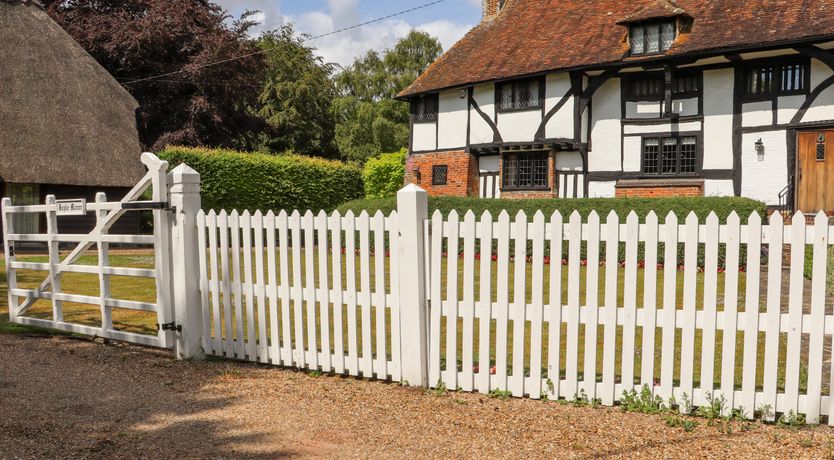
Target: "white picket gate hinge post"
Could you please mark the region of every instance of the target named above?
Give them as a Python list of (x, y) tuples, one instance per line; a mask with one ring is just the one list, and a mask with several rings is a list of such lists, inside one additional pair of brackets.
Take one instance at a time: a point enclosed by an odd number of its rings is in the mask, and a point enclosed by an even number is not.
[(199, 261), (198, 228), (196, 222), (198, 212), (201, 208), (200, 185), (200, 174), (185, 164), (181, 164), (171, 171), (170, 206), (176, 211), (171, 221), (172, 251), (172, 272), (173, 304), (176, 333), (175, 351), (177, 359), (202, 359), (205, 355), (202, 345), (202, 309), (199, 279), (193, 275), (200, 272)]
[(411, 183), (397, 193), (397, 211), (400, 238), (398, 252), (400, 295), (400, 316), (402, 380), (412, 386), (428, 387), (428, 340), (425, 277), (425, 246), (424, 223), (428, 216), (428, 204), (426, 191)]

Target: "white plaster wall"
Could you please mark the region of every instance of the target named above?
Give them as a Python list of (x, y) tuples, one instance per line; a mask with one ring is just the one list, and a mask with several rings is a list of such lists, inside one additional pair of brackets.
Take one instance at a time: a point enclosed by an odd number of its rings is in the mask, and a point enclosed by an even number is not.
[(480, 157), (479, 162), (479, 170), (483, 172), (494, 172), (499, 171), (499, 155), (493, 155), (491, 156), (484, 156)]
[(498, 113), (498, 128), (504, 142), (530, 142), (535, 140), (535, 135), (542, 120), (541, 108), (527, 111), (508, 112)]
[(465, 148), (467, 143), (468, 105), (468, 96), (461, 97), (461, 90), (456, 90), (444, 91), (439, 94), (438, 129), (438, 149), (459, 148)]
[(615, 189), (616, 181), (591, 181), (589, 183), (588, 198), (609, 198), (615, 196)]
[[(574, 136), (573, 112), (574, 106), (574, 96), (571, 96), (559, 111), (554, 114), (547, 124), (545, 130), (545, 137), (553, 139), (553, 138), (572, 139)], [(570, 76), (564, 72), (559, 74), (551, 74), (546, 77), (546, 83), (545, 115), (553, 108), (571, 88)]]
[(697, 97), (695, 98), (672, 100), (672, 112), (679, 114), (681, 116), (693, 116), (699, 114), (699, 110), (698, 103), (699, 99)]
[(705, 196), (734, 196), (734, 188), (732, 180), (705, 180), (704, 189)]
[(786, 96), (778, 98), (777, 122), (780, 124), (785, 124), (790, 122), (804, 102), (806, 98), (803, 94), (799, 96)]
[(641, 137), (634, 136), (624, 137), (623, 154), (623, 163), (622, 167), (623, 171), (636, 172), (640, 172), (641, 161), (642, 139)]
[[(672, 134), (672, 123), (663, 123), (665, 124), (649, 125), (632, 125), (626, 124), (624, 127), (624, 133), (628, 135), (631, 134)], [(695, 122), (678, 123), (677, 132), (701, 131), (701, 121), (693, 121)]]
[[(820, 94), (805, 114), (801, 121), (808, 122), (834, 120), (834, 84)], [(832, 75), (832, 70), (820, 62), (814, 59), (811, 65), (811, 72), (812, 90), (818, 86), (821, 82)]]
[(560, 152), (562, 151), (556, 153), (555, 158), (555, 169), (561, 171), (581, 171), (583, 168), (583, 163), (581, 155), (577, 152)]
[(591, 127), (592, 151), (588, 153), (589, 171), (610, 171), (619, 169), (622, 137), (621, 132), (620, 79), (609, 79), (596, 93), (593, 98), (592, 122)]
[(773, 124), (772, 101), (762, 101), (760, 102), (756, 102), (743, 104), (742, 109), (742, 126), (747, 127), (764, 126)]
[(437, 123), (415, 123), (413, 126), (413, 142), (412, 147), (413, 151), (428, 151), (437, 149)]
[(626, 118), (631, 119), (658, 118), (661, 116), (662, 108), (662, 102), (654, 101), (641, 101), (635, 102), (629, 101), (625, 103)]
[(730, 69), (720, 69), (703, 72), (704, 84), (704, 169), (732, 169), (733, 163), (732, 153), (733, 89), (734, 71)]
[[(787, 184), (787, 154), (786, 131), (771, 131), (767, 132), (746, 134), (742, 136), (742, 196), (759, 200), (771, 205), (778, 204), (778, 194)], [(755, 147), (755, 143), (760, 137), (765, 147), (764, 161), (759, 161)]]
[[(472, 109), (470, 119), (470, 144), (484, 144), (493, 142), (493, 130), (478, 112)], [(481, 110), (486, 114), (489, 119), (494, 121), (494, 84), (475, 85), (473, 97)]]

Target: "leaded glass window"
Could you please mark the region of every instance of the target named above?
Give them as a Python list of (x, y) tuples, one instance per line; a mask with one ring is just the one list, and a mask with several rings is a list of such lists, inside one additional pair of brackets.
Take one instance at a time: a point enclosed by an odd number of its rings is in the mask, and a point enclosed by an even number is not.
[(671, 48), (676, 38), (677, 30), (675, 20), (668, 20), (670, 21), (636, 24), (631, 26), (629, 34), (631, 46), (631, 55), (637, 55), (664, 52)]
[(503, 159), (502, 178), (503, 187), (507, 189), (544, 189), (549, 186), (548, 175), (548, 157), (547, 153), (540, 152), (536, 153), (514, 154), (505, 154)]
[(642, 172), (646, 175), (671, 176), (692, 175), (697, 174), (697, 159), (698, 151), (697, 136), (683, 136), (680, 137), (644, 138), (643, 143)]
[(540, 87), (540, 83), (538, 79), (530, 79), (528, 80), (521, 80), (503, 83), (499, 85), (499, 110), (517, 110), (536, 109), (541, 107)]

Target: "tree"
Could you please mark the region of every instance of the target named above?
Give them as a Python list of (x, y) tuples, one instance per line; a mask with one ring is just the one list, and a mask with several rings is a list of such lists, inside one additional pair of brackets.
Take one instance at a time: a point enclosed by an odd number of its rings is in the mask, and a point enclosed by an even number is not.
[(374, 51), (368, 53), (338, 75), (335, 80), (339, 96), (333, 105), (337, 115), (336, 141), (344, 158), (361, 162), (382, 152), (396, 151), (408, 146), (409, 124), (409, 111), (407, 103), (394, 99), (398, 93), (411, 84), (443, 51), (439, 41), (426, 33), (414, 30), (398, 42), (395, 47), (380, 54)]
[(259, 47), (264, 51), (266, 68), (264, 85), (259, 97), (255, 113), (267, 123), (270, 129), (258, 136), (256, 148), (279, 153), (290, 150), (300, 154), (333, 157), (339, 156), (335, 141), (335, 119), (332, 106), (337, 91), (331, 79), (335, 66), (314, 55), (314, 49), (303, 45), (304, 36), (296, 36), (292, 25), (288, 25), (263, 35), (258, 41)]
[[(235, 148), (246, 134), (260, 132), (266, 126), (248, 109), (257, 102), (263, 68), (257, 45), (247, 37), (247, 31), (254, 25), (248, 13), (229, 26), (224, 23), (228, 17), (219, 6), (206, 0), (43, 0), (48, 12), (83, 47), (130, 91), (140, 104), (138, 125), (141, 142), (147, 147), (157, 150), (168, 144), (224, 146)], [(187, 71), (145, 81), (130, 81), (183, 70)], [(225, 59), (231, 59), (220, 65), (206, 65)]]

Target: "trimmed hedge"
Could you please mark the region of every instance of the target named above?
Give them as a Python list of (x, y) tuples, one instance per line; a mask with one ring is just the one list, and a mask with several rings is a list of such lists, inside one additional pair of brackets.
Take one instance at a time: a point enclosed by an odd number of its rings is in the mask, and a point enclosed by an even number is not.
[(300, 209), (322, 210), (330, 211), (340, 204), (363, 196), (363, 181), (358, 167), (335, 161), (289, 154), (277, 155), (238, 152), (229, 150), (179, 147), (168, 147), (157, 154), (173, 167), (184, 162), (200, 173), (203, 209), (226, 210), (274, 211)]
[(382, 198), (395, 196), (398, 190), (403, 186), (405, 170), (405, 163), (407, 150), (403, 149), (402, 151), (394, 153), (387, 153), (368, 160), (363, 169), (363, 178), (366, 198)]
[[(501, 200), (465, 198), (431, 197), (429, 201), (429, 216), (437, 209), (446, 217), (453, 209), (462, 215), (470, 209), (479, 217), (484, 211), (489, 211), (495, 220), (503, 210), (509, 212), (512, 219), (521, 209), (527, 214), (529, 221), (539, 209), (545, 214), (547, 221), (555, 211), (559, 211), (567, 221), (572, 211), (578, 211), (584, 221), (591, 211), (597, 211), (603, 224), (612, 210), (618, 213), (622, 224), (630, 211), (636, 211), (642, 223), (650, 211), (654, 210), (662, 224), (668, 212), (675, 212), (679, 220), (679, 224), (683, 224), (688, 214), (693, 211), (703, 224), (710, 212), (715, 212), (721, 223), (725, 223), (728, 216), (734, 211), (740, 216), (743, 224), (753, 212), (758, 212), (762, 217), (766, 216), (767, 208), (765, 204), (751, 199), (732, 197), (658, 198), (627, 198), (563, 199)], [(337, 209), (343, 213), (352, 210), (356, 213), (367, 211), (372, 214), (379, 210), (383, 211), (386, 215), (396, 208), (396, 198), (355, 200), (344, 204)], [(705, 259), (704, 246), (699, 244), (698, 255), (698, 265), (703, 267)], [(684, 260), (684, 244), (678, 244), (678, 263), (682, 264)], [(721, 244), (719, 248), (719, 265), (724, 266), (725, 245)], [(618, 249), (619, 262), (625, 261), (625, 246), (622, 242)], [(658, 262), (663, 262), (664, 244), (660, 243), (658, 247)], [(740, 248), (740, 259), (742, 266), (746, 258), (746, 246)], [(640, 243), (638, 249), (638, 259), (642, 260), (644, 256), (644, 244)], [(582, 243), (581, 258), (586, 259), (586, 244)], [(569, 250), (568, 245), (564, 245), (562, 257), (566, 258)], [(600, 258), (604, 261), (605, 245), (601, 244)], [(531, 254), (532, 242), (528, 242), (528, 254)]]

